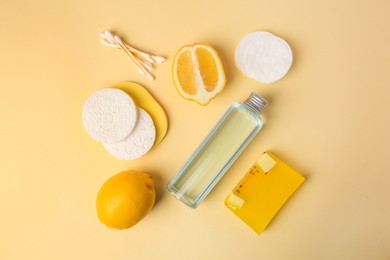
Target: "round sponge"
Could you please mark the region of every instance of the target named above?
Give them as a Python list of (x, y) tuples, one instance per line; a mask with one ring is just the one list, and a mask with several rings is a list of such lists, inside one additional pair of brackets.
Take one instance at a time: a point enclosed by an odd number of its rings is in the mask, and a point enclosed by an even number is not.
[(121, 142), (113, 144), (109, 144), (105, 143), (103, 144), (106, 149), (110, 154), (119, 159), (124, 160), (132, 160), (137, 159), (141, 157), (147, 153), (152, 147), (154, 143), (156, 135), (156, 132), (154, 124), (149, 114), (142, 109), (138, 108), (138, 122), (135, 128), (129, 136)]
[(145, 87), (137, 83), (133, 82), (122, 82), (112, 86), (115, 88), (121, 89), (131, 97), (135, 103), (137, 107), (144, 109), (148, 113), (152, 119), (154, 123), (156, 130), (156, 138), (154, 144), (155, 147), (157, 145), (162, 141), (166, 134), (168, 130), (168, 119), (166, 114), (163, 108), (160, 104)]
[(105, 88), (94, 93), (87, 99), (82, 112), (82, 117), (85, 129), (93, 139), (100, 142), (109, 144), (112, 143), (117, 143), (125, 139), (133, 130), (137, 122), (137, 109), (135, 103), (126, 93), (121, 90), (112, 88)]

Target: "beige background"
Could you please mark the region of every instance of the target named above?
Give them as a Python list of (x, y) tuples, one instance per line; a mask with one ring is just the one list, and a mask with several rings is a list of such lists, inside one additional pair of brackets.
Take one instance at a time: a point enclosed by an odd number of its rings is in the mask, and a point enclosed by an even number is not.
[[(302, 0), (242, 1), (177, 0), (159, 1), (132, 0), (94, 1), (20, 1), (2, 0), (0, 4), (0, 85), (1, 89), (0, 102), (0, 259), (390, 259), (390, 224), (390, 173), (389, 160), (390, 148), (389, 131), (390, 5), (388, 0), (362, 1), (306, 1)], [(205, 201), (195, 211), (176, 201), (164, 187), (231, 102), (245, 99), (252, 90), (265, 96), (270, 104), (265, 112), (267, 124)], [(169, 132), (161, 144), (144, 157), (136, 161), (120, 161), (110, 156), (103, 147), (88, 136), (82, 126), (81, 109), (87, 97), (94, 91), (127, 80), (143, 84), (165, 108), (170, 120)], [(271, 150), (308, 178), (263, 234), (258, 236), (233, 215), (223, 204), (224, 199), (261, 152)], [(148, 216), (133, 228), (123, 231), (110, 230), (98, 222), (95, 211), (95, 200), (98, 189), (107, 178), (124, 169), (135, 169), (150, 173), (157, 183), (158, 201)], [(227, 82), (225, 90), (206, 107), (182, 99), (175, 90), (171, 78), (172, 58), (181, 45), (203, 41), (217, 48), (225, 67)], [(245, 77), (234, 65), (234, 49), (243, 36), (254, 30), (267, 30), (286, 39), (291, 45), (294, 55), (293, 67), (284, 79), (270, 85), (263, 85)], [(125, 55), (100, 44), (98, 33), (104, 29), (111, 29), (139, 48), (169, 57), (167, 61), (155, 70), (156, 80), (152, 82), (140, 75)]]

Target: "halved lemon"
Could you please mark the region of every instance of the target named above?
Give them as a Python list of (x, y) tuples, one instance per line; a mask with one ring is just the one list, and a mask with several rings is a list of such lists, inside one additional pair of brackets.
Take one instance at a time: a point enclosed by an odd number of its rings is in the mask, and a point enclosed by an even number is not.
[(222, 63), (216, 51), (211, 46), (204, 44), (195, 43), (195, 44), (182, 46), (175, 56), (173, 63), (173, 80), (179, 94), (186, 99), (194, 101), (202, 105), (206, 105), (218, 94), (222, 91), (225, 86), (226, 80)]

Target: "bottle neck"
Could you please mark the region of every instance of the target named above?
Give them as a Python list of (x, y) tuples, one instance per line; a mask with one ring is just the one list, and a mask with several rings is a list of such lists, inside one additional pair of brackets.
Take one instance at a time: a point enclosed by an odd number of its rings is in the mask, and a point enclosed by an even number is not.
[(264, 98), (254, 92), (253, 91), (244, 103), (252, 108), (260, 114), (261, 114), (263, 110), (268, 104), (268, 103)]

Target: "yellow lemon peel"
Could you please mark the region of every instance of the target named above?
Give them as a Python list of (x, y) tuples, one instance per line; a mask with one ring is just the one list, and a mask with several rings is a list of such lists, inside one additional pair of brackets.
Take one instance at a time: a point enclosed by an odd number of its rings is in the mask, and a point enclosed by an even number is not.
[(133, 226), (145, 217), (152, 207), (155, 201), (155, 195), (154, 182), (150, 175), (132, 170), (128, 170), (117, 174), (108, 179), (99, 190), (96, 201), (96, 209), (99, 220), (109, 228), (120, 229), (126, 229)]

